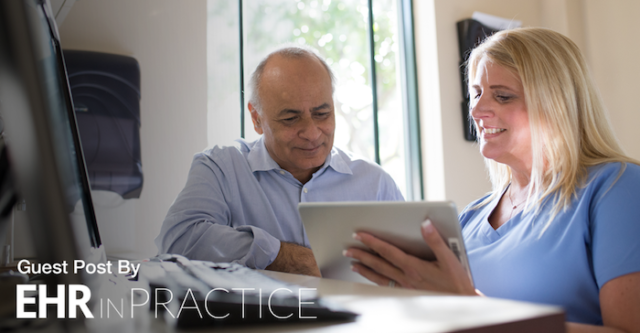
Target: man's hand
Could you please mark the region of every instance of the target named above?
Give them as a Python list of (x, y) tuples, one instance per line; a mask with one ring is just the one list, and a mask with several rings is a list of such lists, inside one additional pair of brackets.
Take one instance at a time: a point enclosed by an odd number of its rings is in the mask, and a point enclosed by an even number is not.
[(306, 275), (321, 277), (320, 271), (317, 264), (311, 249), (293, 243), (281, 242), (281, 246), (278, 254), (275, 260), (270, 265), (266, 267), (266, 270), (278, 271), (282, 272)]

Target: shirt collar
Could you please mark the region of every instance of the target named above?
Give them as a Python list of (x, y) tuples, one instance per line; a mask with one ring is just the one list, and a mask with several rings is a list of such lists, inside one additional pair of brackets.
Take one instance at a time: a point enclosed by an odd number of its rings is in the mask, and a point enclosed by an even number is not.
[[(247, 160), (252, 172), (260, 171), (279, 170), (283, 170), (271, 157), (264, 143), (264, 137), (260, 135), (260, 138), (253, 142), (247, 142), (241, 139), (236, 140), (242, 145), (241, 151), (242, 150), (248, 151)], [(337, 149), (333, 147), (330, 154), (327, 157), (324, 164), (317, 172), (321, 172), (328, 167), (330, 167), (337, 172), (352, 175), (352, 171), (347, 162)]]
[(264, 143), (263, 135), (259, 137), (261, 138), (253, 142), (247, 142), (241, 139), (236, 140), (241, 143), (244, 149), (248, 149), (247, 160), (252, 172), (260, 171), (279, 170), (281, 169), (277, 163), (272, 159), (268, 152)]
[(333, 147), (331, 153), (327, 158), (323, 167), (324, 169), (328, 165), (332, 167), (335, 171), (340, 173), (352, 175), (353, 173), (349, 165), (345, 159), (343, 155), (336, 147)]

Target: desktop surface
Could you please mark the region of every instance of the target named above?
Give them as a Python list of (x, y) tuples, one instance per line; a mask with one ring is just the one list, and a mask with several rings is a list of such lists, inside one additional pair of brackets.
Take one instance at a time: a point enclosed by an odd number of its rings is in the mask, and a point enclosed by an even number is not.
[[(325, 311), (318, 311), (315, 306), (271, 308), (272, 300), (269, 296), (269, 309), (263, 308), (264, 317), (258, 320), (251, 315), (252, 303), (248, 300), (242, 311), (242, 320), (238, 316), (234, 303), (211, 308), (216, 301), (210, 298), (207, 302), (212, 310), (206, 313), (222, 315), (225, 311), (231, 314), (234, 320), (228, 321), (223, 317), (205, 319), (206, 325), (192, 311), (183, 313), (172, 310), (179, 318), (167, 315), (169, 311), (154, 316), (154, 311), (140, 307), (136, 313), (138, 324), (129, 322), (131, 328), (135, 327), (135, 332), (179, 331), (192, 329), (237, 332), (450, 332), (564, 332), (564, 315), (561, 308), (487, 297), (461, 296), (401, 288), (392, 288), (354, 282), (245, 268), (225, 274), (225, 270), (216, 268), (232, 264), (220, 264), (192, 261), (177, 255), (158, 256), (153, 262), (148, 262), (140, 269), (141, 278), (137, 283), (154, 283), (150, 277), (160, 276), (142, 268), (163, 267), (171, 276), (164, 277), (165, 285), (180, 294), (180, 284), (198, 290), (197, 285), (190, 282), (184, 285), (185, 276), (176, 276), (173, 264), (190, 277), (196, 277), (206, 284), (203, 293), (214, 286), (218, 289), (259, 288), (265, 295), (286, 288), (298, 295), (297, 288), (313, 295), (295, 301), (329, 305), (331, 309), (350, 315), (330, 315)], [(295, 321), (262, 320), (268, 318), (267, 310), (280, 315), (280, 319), (288, 318), (287, 312)], [(245, 295), (243, 291), (242, 303), (245, 305)], [(92, 326), (101, 329), (103, 324)], [(203, 269), (202, 265), (214, 269)], [(139, 325), (146, 322), (150, 325)], [(315, 315), (317, 319), (309, 319)]]
[[(347, 309), (361, 314), (353, 322), (320, 322), (273, 324), (254, 326), (233, 326), (198, 329), (199, 332), (209, 331), (224, 332), (312, 332), (316, 333), (329, 332), (333, 333), (348, 332), (475, 332), (481, 333), (520, 332), (524, 333), (543, 332), (565, 332), (564, 312), (557, 307), (484, 297), (457, 296), (431, 292), (377, 286), (330, 279), (267, 271), (260, 271), (264, 274), (282, 281), (316, 289), (322, 298), (338, 304)], [(139, 327), (135, 332), (192, 332), (192, 330), (181, 330), (170, 327), (161, 319), (151, 319), (148, 323), (148, 327)]]
[(338, 304), (346, 309), (361, 314), (355, 321), (346, 323), (298, 324), (284, 326), (255, 328), (255, 332), (291, 332), (298, 331), (321, 332), (538, 332), (565, 332), (565, 326), (563, 310), (557, 307), (486, 297), (458, 296), (432, 292), (375, 286), (358, 283), (267, 271), (262, 272), (267, 275), (286, 282), (317, 289), (322, 298)]
[[(258, 271), (267, 276), (291, 284), (306, 288), (315, 288), (319, 297), (344, 309), (359, 314), (354, 320), (328, 321), (303, 320), (296, 322), (200, 327), (197, 331), (237, 332), (428, 332), (565, 332), (564, 314), (561, 308), (486, 297), (460, 296), (399, 288), (392, 288), (331, 279), (268, 271)], [(87, 319), (85, 327), (74, 327), (77, 332), (193, 332), (193, 329), (181, 329), (176, 326), (176, 321), (162, 315), (155, 317), (153, 310), (148, 307), (137, 307), (132, 320), (127, 314), (123, 319), (116, 315), (106, 318)], [(30, 325), (14, 325), (18, 332), (50, 332), (65, 331), (70, 327), (62, 325), (62, 321), (53, 319), (47, 322), (37, 321)], [(131, 289), (135, 285), (129, 284), (126, 280), (115, 287), (104, 289), (105, 294), (113, 294), (117, 288)], [(108, 284), (102, 287), (112, 286)]]

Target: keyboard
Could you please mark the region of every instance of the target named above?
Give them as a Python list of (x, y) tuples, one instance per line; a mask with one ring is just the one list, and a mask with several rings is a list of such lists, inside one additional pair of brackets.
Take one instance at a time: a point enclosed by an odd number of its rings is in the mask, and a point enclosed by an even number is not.
[(286, 283), (267, 276), (259, 272), (236, 263), (217, 263), (188, 259), (182, 256), (164, 254), (142, 262), (137, 278), (148, 282), (150, 286), (150, 309), (156, 317), (164, 316), (165, 320), (172, 321), (178, 328), (187, 328), (284, 322), (351, 321), (358, 315), (319, 298), (315, 289)]

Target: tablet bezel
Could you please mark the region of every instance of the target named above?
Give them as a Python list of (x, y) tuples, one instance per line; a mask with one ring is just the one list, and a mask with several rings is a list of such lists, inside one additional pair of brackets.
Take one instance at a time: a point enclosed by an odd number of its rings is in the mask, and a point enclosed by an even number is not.
[(463, 266), (471, 277), (468, 259), (461, 232), (455, 204), (451, 201), (433, 202), (426, 201), (406, 202), (309, 202), (299, 203), (298, 208), (309, 243), (314, 255), (324, 277), (361, 281), (361, 278), (354, 273), (345, 273), (344, 269), (349, 269), (352, 260), (342, 255), (343, 250), (350, 246), (365, 246), (352, 238), (353, 232), (366, 231), (394, 245), (408, 253), (426, 260), (434, 260), (435, 256), (422, 237), (420, 226), (427, 218), (431, 220), (434, 226), (449, 245), (458, 246), (457, 254)]

